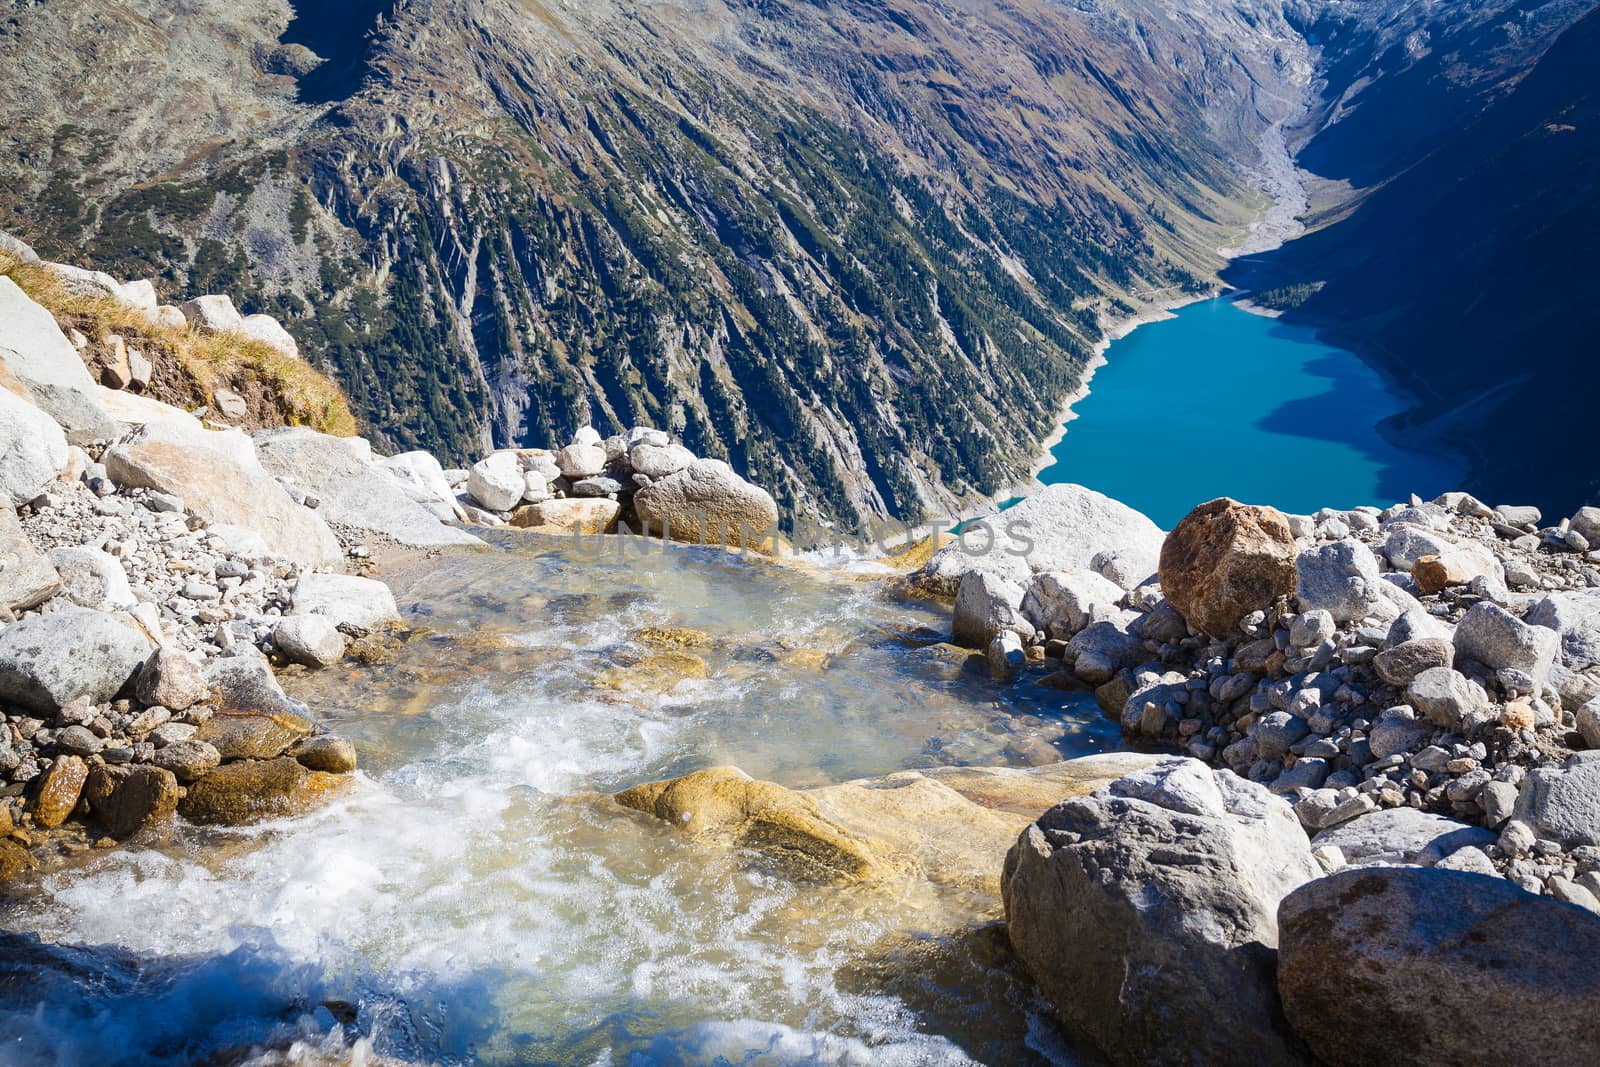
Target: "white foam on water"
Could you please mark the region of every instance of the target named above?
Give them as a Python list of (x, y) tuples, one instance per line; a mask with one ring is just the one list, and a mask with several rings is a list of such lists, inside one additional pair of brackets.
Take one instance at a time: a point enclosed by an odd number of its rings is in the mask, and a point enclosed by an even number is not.
[[(707, 736), (709, 708), (754, 707), (760, 714), (718, 730), (773, 731), (771, 745), (840, 727), (829, 717), (789, 723), (785, 703), (806, 698), (805, 684), (765, 664), (737, 679), (687, 682), (662, 699), (566, 699), (578, 667), (561, 664), (536, 672), (481, 678), (429, 710), (426, 730), (396, 718), (392, 735), (425, 746), (380, 775), (358, 774), (347, 792), (302, 818), (231, 830), (179, 830), (176, 847), (117, 849), (48, 879), (46, 890), (7, 924), (63, 945), (108, 946), (142, 957), (130, 965), (92, 955), (82, 972), (42, 985), (48, 1003), (0, 988), (0, 1065), (48, 1063), (157, 1063), (261, 1045), (260, 1063), (368, 1060), (379, 1054), (436, 1062), (676, 1064), (965, 1064), (973, 1061), (899, 998), (847, 990), (839, 974), (894, 925), (893, 916), (839, 912), (827, 921), (810, 918), (819, 890), (760, 872), (643, 819), (573, 795), (637, 781), (721, 742)], [(573, 625), (556, 618), (523, 642), (572, 650), (574, 663), (669, 615), (646, 602)], [(780, 590), (763, 607), (768, 630), (796, 637), (860, 625), (865, 595), (847, 587), (819, 603)], [(357, 1023), (342, 1027), (321, 1004), (328, 999), (360, 1004)]]
[[(224, 832), (198, 856), (134, 849), (107, 854), (85, 869), (55, 876), (25, 925), (53, 940), (204, 960), (174, 985), (97, 1002), (89, 992), (69, 1022), (47, 1012), (6, 1020), (23, 1038), (11, 1062), (96, 1062), (94, 1051), (127, 1045), (130, 1062), (161, 1062), (161, 1040), (130, 1041), (127, 1032), (152, 1012), (175, 1021), (154, 1036), (208, 1044), (264, 1042), (301, 1026), (289, 1005), (316, 1007), (319, 998), (403, 997), (410, 1005), (437, 1004), (443, 1021), (423, 1052), (432, 1057), (513, 1061), (528, 1041), (541, 1048), (564, 1025), (596, 1025), (619, 1012), (637, 1035), (647, 1017), (738, 1013), (760, 1018), (788, 1004), (801, 1015), (784, 1023), (695, 1027), (648, 1037), (647, 1061), (701, 1063), (714, 1053), (732, 1063), (962, 1062), (942, 1057), (902, 1058), (894, 1026), (872, 1043), (787, 1028), (814, 1011), (851, 1030), (867, 1005), (836, 989), (830, 951), (797, 956), (772, 934), (773, 914), (794, 900), (794, 886), (706, 863), (692, 848), (632, 820), (580, 811), (560, 795), (649, 764), (680, 743), (693, 720), (648, 721), (621, 705), (548, 707), (479, 695), (456, 708), (466, 735), (489, 719), (498, 725), (450, 754), (418, 760), (376, 781), (360, 776), (348, 794), (301, 819)], [(237, 1019), (206, 1021), (204, 1006), (237, 1004)], [(321, 1031), (301, 1039), (325, 1050), (344, 1036)], [(378, 1048), (410, 1041), (378, 1033)]]

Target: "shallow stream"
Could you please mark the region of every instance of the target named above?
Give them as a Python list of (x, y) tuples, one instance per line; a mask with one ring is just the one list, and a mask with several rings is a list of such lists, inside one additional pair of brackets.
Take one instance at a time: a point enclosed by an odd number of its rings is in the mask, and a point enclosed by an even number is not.
[[(296, 1037), (332, 1062), (460, 1062), (572, 1064), (1023, 1063), (1070, 1059), (1031, 989), (1011, 971), (988, 905), (923, 892), (894, 898), (855, 889), (796, 884), (742, 855), (706, 850), (666, 827), (602, 802), (593, 794), (724, 763), (796, 788), (939, 764), (1021, 765), (1117, 747), (1091, 696), (1028, 684), (1000, 690), (939, 640), (949, 609), (895, 596), (887, 584), (682, 547), (593, 560), (564, 542), (502, 534), (488, 551), (457, 551), (388, 572), (413, 633), (390, 664), (284, 675), (285, 686), (358, 746), (364, 768), (348, 791), (311, 816), (232, 831), (176, 825), (163, 841), (103, 852), (51, 876), (5, 914), (0, 984), (0, 1063), (237, 1062)], [(645, 626), (700, 630), (707, 643), (663, 654), (639, 636)]]

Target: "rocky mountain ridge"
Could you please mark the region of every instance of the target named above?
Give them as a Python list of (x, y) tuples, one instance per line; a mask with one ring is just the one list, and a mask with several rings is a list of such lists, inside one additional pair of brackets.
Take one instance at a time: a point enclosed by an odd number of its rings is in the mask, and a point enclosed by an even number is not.
[[(70, 1), (14, 10), (0, 50), (19, 83), (10, 138), (13, 225), (57, 258), (75, 244), (116, 274), (152, 274), (192, 291), (228, 291), (277, 316), (347, 387), (371, 430), (395, 448), (423, 444), (462, 459), (496, 445), (557, 445), (579, 426), (661, 425), (774, 489), (785, 512), (851, 526), (874, 516), (940, 513), (1022, 477), (1122, 296), (1135, 302), (1201, 289), (1250, 209), (1233, 154), (1248, 154), (1261, 125), (1289, 115), (1305, 60), (1286, 26), (1220, 5), (1180, 17), (1153, 3), (1107, 11), (1036, 2), (978, 14), (954, 5), (555, 5), (487, 0), (364, 5), (337, 13), (317, 5), (195, 5), (181, 20), (161, 6)], [(325, 66), (293, 39), (321, 19)], [(321, 69), (368, 72), (332, 94)]]

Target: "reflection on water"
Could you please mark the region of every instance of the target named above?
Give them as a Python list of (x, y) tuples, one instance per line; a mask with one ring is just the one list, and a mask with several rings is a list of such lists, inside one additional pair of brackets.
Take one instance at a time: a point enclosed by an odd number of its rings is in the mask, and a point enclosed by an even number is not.
[[(554, 543), (504, 534), (494, 552), (456, 552), (390, 573), (413, 633), (390, 664), (285, 676), (285, 684), (358, 743), (365, 770), (353, 791), (303, 820), (229, 831), (178, 828), (164, 845), (100, 855), (84, 868), (51, 876), (42, 893), (14, 908), (6, 925), (64, 944), (117, 947), (101, 975), (48, 981), (53, 1010), (38, 1013), (27, 981), (0, 982), (0, 1030), (24, 1035), (0, 1060), (98, 1063), (111, 1046), (131, 1061), (165, 1062), (177, 1043), (198, 1054), (280, 1042), (302, 1030), (349, 1062), (375, 1051), (407, 1060), (512, 1063), (1017, 1063), (1064, 1057), (1030, 990), (1010, 970), (987, 908), (922, 887), (898, 892), (795, 885), (739, 857), (695, 847), (663, 827), (585, 796), (725, 762), (794, 787), (944, 763), (1013, 764), (1110, 748), (1115, 736), (1088, 697), (1029, 685), (1002, 692), (937, 640), (948, 610), (893, 598), (881, 587), (687, 548), (625, 561), (577, 563)], [(141, 1028), (147, 1014), (179, 1021)]]

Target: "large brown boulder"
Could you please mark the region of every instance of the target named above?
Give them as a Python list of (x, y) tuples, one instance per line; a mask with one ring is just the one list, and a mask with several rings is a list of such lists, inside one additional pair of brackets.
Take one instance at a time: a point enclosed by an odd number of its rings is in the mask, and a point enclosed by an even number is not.
[(1253, 611), (1268, 609), (1278, 597), (1293, 593), (1296, 583), (1295, 542), (1286, 517), (1274, 508), (1242, 504), (1226, 497), (1197, 506), (1167, 536), (1160, 553), (1159, 578), (1164, 594), (1190, 625), (1214, 637), (1234, 636), (1240, 619)]
[(175, 776), (169, 771), (150, 765), (130, 767), (99, 766), (92, 771), (84, 791), (95, 819), (115, 838), (128, 838), (146, 827), (172, 818), (183, 792)]
[(1600, 968), (1600, 918), (1577, 907), (1530, 894), (1504, 879), (1436, 868), (1380, 867), (1351, 869), (1311, 882), (1285, 898), (1280, 906), (1278, 983), (1286, 1016), (1320, 1061), (1332, 1067), (1378, 1067), (1418, 1064), (1590, 1064), (1600, 1062)]
[(190, 785), (178, 808), (179, 814), (192, 822), (204, 824), (239, 825), (265, 819), (301, 814), (320, 803), (342, 779), (338, 776), (309, 770), (290, 756), (270, 760), (240, 762), (224, 765)]

